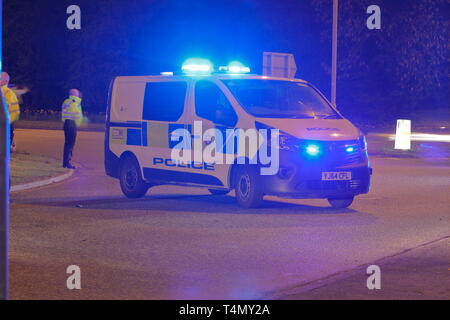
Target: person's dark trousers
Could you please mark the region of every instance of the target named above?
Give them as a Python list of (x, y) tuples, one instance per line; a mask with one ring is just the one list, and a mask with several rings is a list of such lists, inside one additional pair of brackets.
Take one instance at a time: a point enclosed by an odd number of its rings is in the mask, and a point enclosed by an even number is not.
[(69, 166), (71, 165), (71, 161), (73, 149), (75, 145), (77, 132), (77, 128), (74, 120), (65, 120), (64, 125), (65, 143), (64, 145), (63, 164), (64, 167)]
[(10, 145), (13, 146), (14, 144), (14, 132), (15, 126), (14, 128), (14, 123), (10, 123)]

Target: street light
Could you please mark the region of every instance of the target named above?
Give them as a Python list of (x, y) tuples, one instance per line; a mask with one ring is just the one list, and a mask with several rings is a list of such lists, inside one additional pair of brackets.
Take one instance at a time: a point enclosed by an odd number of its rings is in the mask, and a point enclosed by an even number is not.
[[(0, 300), (4, 300), (7, 299), (8, 289), (8, 236), (9, 214), (9, 171), (10, 149), (10, 143), (9, 139), (10, 132), (9, 115), (7, 107), (4, 102), (3, 95), (0, 89)], [(2, 30), (2, 0), (0, 0), (0, 73), (2, 69), (2, 58), (1, 53), (2, 44), (1, 40)]]
[(334, 106), (336, 106), (336, 95), (337, 65), (337, 52), (338, 30), (338, 0), (333, 0), (333, 10), (332, 43), (332, 61), (331, 84), (331, 101)]

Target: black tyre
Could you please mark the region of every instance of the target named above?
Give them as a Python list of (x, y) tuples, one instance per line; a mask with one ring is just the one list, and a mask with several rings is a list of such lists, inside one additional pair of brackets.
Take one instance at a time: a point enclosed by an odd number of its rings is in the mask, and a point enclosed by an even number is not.
[(259, 176), (257, 170), (255, 166), (246, 166), (238, 169), (235, 180), (235, 187), (236, 199), (240, 206), (247, 208), (258, 207), (262, 202), (264, 195), (258, 183)]
[(211, 189), (208, 189), (209, 192), (213, 195), (225, 195), (229, 193), (229, 190), (212, 189)]
[(121, 161), (120, 172), (120, 183), (121, 189), (124, 195), (129, 198), (140, 198), (144, 196), (147, 192), (150, 186), (143, 180), (139, 164), (136, 158), (131, 156), (125, 158)]
[(354, 199), (354, 198), (352, 195), (351, 197), (343, 198), (328, 198), (328, 201), (330, 205), (334, 208), (345, 208), (349, 207), (352, 203)]

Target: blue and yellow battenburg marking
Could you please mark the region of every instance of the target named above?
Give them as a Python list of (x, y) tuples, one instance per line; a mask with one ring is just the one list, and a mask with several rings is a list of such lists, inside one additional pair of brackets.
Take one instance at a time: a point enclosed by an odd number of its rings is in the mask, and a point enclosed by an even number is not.
[[(183, 149), (188, 149), (188, 146), (193, 146), (193, 140), (201, 138), (193, 135), (193, 126), (190, 124), (170, 123), (141, 122), (135, 121), (137, 122), (109, 122), (109, 131), (110, 144), (115, 144), (133, 146), (146, 146), (158, 148), (174, 148), (177, 146), (183, 145)], [(226, 142), (221, 144), (222, 152), (237, 153), (238, 147), (237, 136), (233, 141), (227, 138), (226, 127), (218, 126), (216, 127), (221, 133)], [(183, 144), (183, 137), (174, 135), (174, 132), (179, 129), (185, 129), (190, 135), (192, 140)], [(227, 145), (234, 142), (234, 148), (231, 148)]]
[(149, 146), (158, 148), (172, 148), (179, 144), (180, 140), (172, 141), (171, 136), (174, 131), (178, 129), (185, 129), (192, 133), (192, 125), (187, 125), (175, 123), (165, 123), (147, 122), (109, 122), (110, 132), (110, 144), (117, 144), (135, 146)]
[(148, 146), (165, 148), (169, 147), (170, 136), (169, 133), (178, 128), (184, 127), (184, 125), (180, 124), (155, 123), (143, 122), (113, 122), (109, 123), (110, 129), (109, 135), (110, 139), (110, 144), (116, 144), (134, 146)]

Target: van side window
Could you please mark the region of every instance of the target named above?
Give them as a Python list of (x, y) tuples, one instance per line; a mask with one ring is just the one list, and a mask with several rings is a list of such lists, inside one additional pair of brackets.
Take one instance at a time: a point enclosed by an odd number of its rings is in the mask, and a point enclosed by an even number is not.
[(143, 120), (170, 121), (177, 121), (181, 116), (184, 110), (184, 106), (187, 87), (187, 82), (174, 82), (151, 82), (147, 83), (145, 91), (143, 110)]
[(195, 87), (195, 107), (196, 113), (199, 117), (207, 119), (215, 123), (233, 127), (237, 122), (237, 115), (222, 90), (215, 84), (209, 81), (201, 80), (203, 81), (197, 81)]

